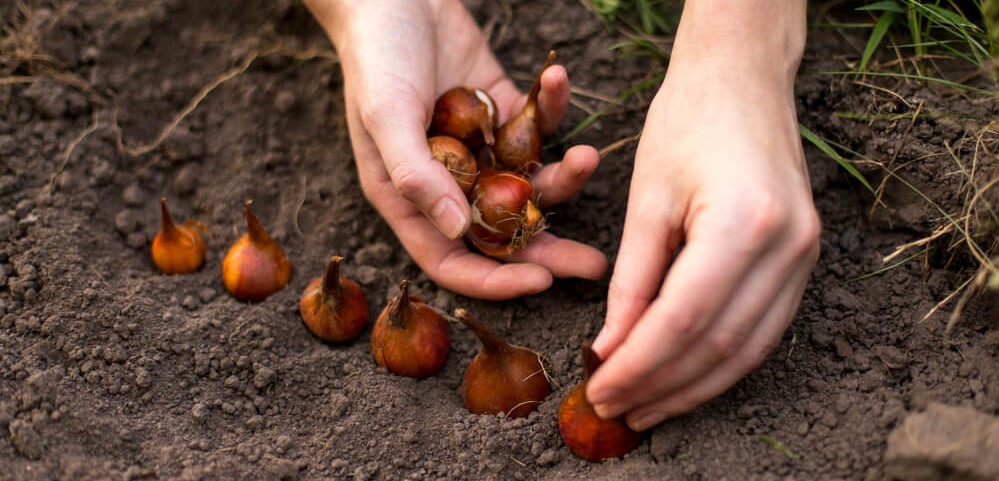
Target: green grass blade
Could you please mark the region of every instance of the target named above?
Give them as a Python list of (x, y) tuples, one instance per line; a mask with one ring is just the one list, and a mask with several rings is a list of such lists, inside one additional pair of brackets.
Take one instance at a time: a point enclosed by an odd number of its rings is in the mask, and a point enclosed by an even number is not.
[[(936, 83), (963, 90), (980, 94), (990, 97), (995, 97), (999, 96), (999, 92), (982, 89), (939, 78), (922, 75), (884, 72), (865, 72), (866, 76), (889, 77), (917, 80), (925, 82)], [(856, 75), (857, 71), (818, 71), (814, 72), (808, 72), (808, 74), (815, 75)]]
[(926, 249), (923, 249), (900, 260), (894, 263), (871, 272), (852, 278), (846, 280), (845, 283), (849, 284), (877, 276), (890, 271), (909, 262), (910, 261), (926, 253)]
[(566, 142), (580, 133), (591, 125), (605, 113), (606, 108), (602, 108), (597, 111), (589, 115), (581, 121), (569, 132), (561, 139), (562, 142)]
[(895, 13), (889, 11), (882, 14), (878, 20), (866, 44), (860, 63), (857, 68), (858, 72), (862, 72), (866, 71), (868, 64), (874, 53), (880, 44), (883, 38), (894, 21), (895, 17)]
[(880, 1), (870, 4), (855, 9), (858, 11), (879, 11), (897, 13), (904, 13), (905, 11), (895, 0), (885, 0), (884, 1)]
[(793, 461), (801, 461), (801, 456), (797, 454), (789, 448), (782, 442), (770, 436), (761, 434), (758, 437), (761, 441), (767, 444), (785, 456)]
[(837, 23), (819, 23), (811, 24), (811, 26), (815, 28), (830, 29), (843, 29), (866, 28), (872, 28), (875, 24), (870, 22), (860, 23), (862, 22), (850, 23)]
[(875, 193), (874, 189), (864, 176), (846, 159), (841, 156), (836, 150), (823, 139), (803, 125), (799, 123), (799, 127), (800, 135), (814, 145), (821, 151), (831, 158), (845, 170), (849, 173), (863, 185), (872, 193)]

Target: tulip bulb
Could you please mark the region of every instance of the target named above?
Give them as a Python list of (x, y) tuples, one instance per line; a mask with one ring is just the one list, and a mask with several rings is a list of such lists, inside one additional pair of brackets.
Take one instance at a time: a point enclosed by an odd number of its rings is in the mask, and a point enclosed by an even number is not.
[(160, 206), (161, 216), (161, 228), (152, 241), (151, 250), (151, 255), (153, 262), (157, 269), (166, 274), (182, 274), (195, 272), (203, 265), (206, 249), (202, 236), (204, 225), (195, 221), (187, 221), (183, 224), (179, 225), (174, 224), (166, 204), (165, 198), (161, 198)]
[(304, 323), (311, 332), (321, 339), (331, 342), (344, 342), (356, 338), (368, 324), (369, 316), (369, 307), (366, 296), (358, 284), (352, 280), (339, 274), (342, 256), (332, 256), (329, 260), (324, 275), (313, 279), (306, 287), (300, 299), (300, 313)]
[(485, 144), (494, 145), (494, 130), (498, 122), (498, 111), (492, 98), (483, 90), (476, 88), (459, 86), (451, 89), (442, 94), (435, 103), (430, 131), (432, 135), (446, 135), (456, 138), (473, 149)]
[(472, 414), (493, 414), (504, 413), (510, 417), (523, 417), (535, 410), (550, 392), (550, 384), (537, 352), (520, 346), (512, 345), (494, 333), (467, 311), (459, 308), (455, 310), (455, 316), (465, 325), (474, 332), (482, 344), (482, 348), (469, 365), (464, 375), (463, 388), (463, 399), (466, 407)]
[(428, 143), (432, 156), (444, 165), (466, 196), (470, 193), (478, 175), (478, 166), (474, 156), (465, 144), (453, 137), (442, 135), (429, 137)]
[(479, 249), (488, 255), (503, 256), (525, 247), (530, 240), (547, 227), (544, 216), (535, 202), (533, 188), (527, 179), (512, 172), (500, 172), (483, 168), (470, 196), (472, 211), (472, 220), (468, 234), (469, 240)]
[(269, 235), (250, 208), (252, 201), (248, 200), (245, 205), (248, 232), (236, 241), (223, 259), (222, 274), (224, 285), (233, 296), (241, 300), (259, 302), (286, 286), (290, 280), (292, 267), (284, 251)]
[(613, 419), (604, 420), (597, 416), (592, 405), (586, 398), (585, 391), (589, 379), (602, 362), (587, 342), (583, 347), (582, 357), (584, 370), (583, 381), (571, 390), (561, 404), (558, 417), (559, 428), (562, 439), (574, 454), (586, 460), (595, 462), (622, 456), (638, 447), (643, 439), (642, 433), (634, 431), (629, 427), (621, 416)]
[(374, 325), (371, 338), (371, 349), (377, 364), (396, 374), (420, 379), (427, 377), (439, 371), (444, 365), (450, 346), (450, 341), (447, 322), (436, 310), (423, 302), (421, 298), (408, 292), (409, 280), (403, 280), (400, 284), (400, 291), (381, 312)]
[(526, 176), (533, 174), (541, 166), (542, 152), (542, 140), (540, 128), (537, 122), (537, 115), (538, 97), (540, 92), (542, 75), (546, 69), (552, 65), (557, 54), (552, 50), (535, 78), (524, 106), (520, 113), (510, 119), (499, 128), (496, 133), (496, 140), (492, 147), (496, 169), (514, 171)]

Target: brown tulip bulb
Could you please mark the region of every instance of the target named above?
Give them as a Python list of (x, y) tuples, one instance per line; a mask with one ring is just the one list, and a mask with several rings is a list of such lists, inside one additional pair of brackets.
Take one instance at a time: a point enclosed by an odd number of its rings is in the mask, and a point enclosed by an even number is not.
[(300, 299), (300, 313), (304, 323), (311, 332), (321, 339), (331, 342), (344, 342), (356, 338), (368, 324), (369, 316), (369, 307), (366, 296), (358, 284), (352, 280), (339, 274), (342, 256), (332, 256), (327, 265), (325, 274), (312, 280), (305, 289)]
[(527, 179), (513, 172), (501, 172), (483, 168), (470, 196), (472, 220), (467, 237), (477, 248), (488, 255), (501, 256), (509, 254), (526, 246), (531, 239), (547, 227), (544, 217), (534, 200), (533, 187)]
[(550, 384), (537, 352), (520, 346), (512, 345), (494, 333), (467, 311), (459, 308), (455, 310), (455, 316), (465, 325), (474, 332), (482, 344), (482, 348), (469, 365), (464, 375), (463, 388), (463, 399), (466, 407), (472, 414), (493, 414), (504, 413), (510, 417), (524, 417), (536, 409), (550, 392)]
[(459, 86), (445, 92), (436, 100), (430, 130), (431, 135), (446, 135), (456, 138), (474, 150), (484, 144), (494, 145), (494, 131), (498, 123), (498, 111), (492, 98), (483, 90), (476, 88)]
[(259, 302), (287, 285), (290, 279), (292, 266), (284, 251), (268, 234), (250, 208), (252, 201), (248, 200), (245, 205), (248, 232), (236, 241), (224, 257), (222, 265), (222, 274), (224, 285), (233, 296), (241, 300)]
[(433, 157), (444, 165), (466, 196), (470, 193), (478, 175), (478, 166), (475, 158), (465, 144), (453, 137), (441, 135), (428, 138), (428, 144)]
[(514, 171), (526, 176), (533, 174), (541, 164), (542, 154), (542, 139), (540, 129), (537, 120), (538, 97), (540, 92), (542, 75), (546, 69), (552, 65), (557, 54), (552, 50), (535, 78), (524, 106), (520, 113), (510, 119), (499, 128), (496, 133), (496, 140), (492, 147), (496, 169)]
[(600, 359), (587, 343), (583, 345), (583, 356), (584, 376), (583, 381), (571, 390), (561, 404), (558, 417), (559, 428), (562, 439), (573, 453), (586, 460), (596, 462), (623, 456), (638, 447), (642, 442), (643, 434), (632, 430), (621, 417), (605, 420), (597, 416), (592, 405), (587, 399), (585, 393), (588, 380), (601, 363)]
[(450, 346), (450, 341), (447, 322), (440, 313), (425, 303), (418, 296), (409, 294), (408, 290), (409, 280), (403, 280), (400, 284), (400, 291), (381, 312), (374, 325), (371, 338), (371, 349), (377, 364), (395, 374), (416, 378), (425, 378), (439, 371), (444, 365)]
[(201, 234), (204, 229), (204, 225), (194, 221), (187, 221), (181, 225), (174, 224), (166, 204), (165, 198), (161, 198), (160, 206), (161, 216), (161, 228), (152, 241), (151, 250), (151, 255), (153, 262), (157, 269), (166, 274), (182, 274), (195, 272), (202, 266), (205, 258), (206, 247)]

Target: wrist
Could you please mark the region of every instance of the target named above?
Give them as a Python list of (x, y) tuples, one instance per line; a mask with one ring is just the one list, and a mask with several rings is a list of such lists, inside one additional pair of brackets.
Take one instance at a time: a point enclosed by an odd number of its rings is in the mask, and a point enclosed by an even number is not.
[(806, 31), (806, 2), (802, 0), (696, 0), (686, 2), (670, 58), (669, 76), (699, 77), (704, 80), (715, 82), (728, 78), (736, 85), (744, 85), (748, 82), (765, 82), (767, 88), (792, 89), (795, 76), (804, 50)]

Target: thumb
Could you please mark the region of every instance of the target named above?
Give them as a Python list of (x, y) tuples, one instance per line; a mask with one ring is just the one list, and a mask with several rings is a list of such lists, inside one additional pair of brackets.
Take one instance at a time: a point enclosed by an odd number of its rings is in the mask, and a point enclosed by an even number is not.
[(431, 220), (444, 235), (451, 239), (456, 239), (462, 236), (468, 228), (470, 216), (470, 208), (463, 193), (447, 169), (431, 155), (423, 125), (419, 122), (393, 115), (372, 115), (363, 120), (367, 129), (379, 151), (393, 185), (402, 197), (411, 202)]

